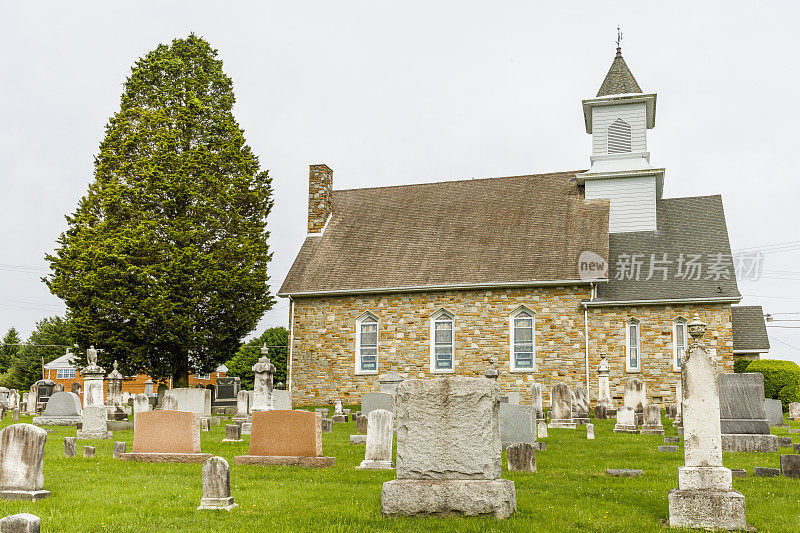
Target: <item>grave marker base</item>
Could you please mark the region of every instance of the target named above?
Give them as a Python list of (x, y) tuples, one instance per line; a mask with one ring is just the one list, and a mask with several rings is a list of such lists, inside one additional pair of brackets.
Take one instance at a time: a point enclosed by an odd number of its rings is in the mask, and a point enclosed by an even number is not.
[(44, 490), (33, 491), (13, 490), (0, 490), (0, 500), (21, 500), (34, 501), (46, 498), (50, 496), (50, 491)]
[(371, 470), (392, 470), (396, 468), (394, 462), (390, 461), (368, 460), (364, 460), (356, 469)]
[(131, 452), (120, 454), (119, 459), (123, 461), (130, 461), (152, 463), (202, 463), (207, 459), (213, 456), (212, 454), (204, 453), (137, 453)]
[(548, 429), (549, 428), (577, 429), (577, 423), (571, 419), (552, 419), (548, 425)]
[(737, 491), (723, 491), (696, 489), (691, 490), (672, 489), (669, 493), (669, 527), (710, 528), (726, 530), (742, 530), (746, 528), (745, 497)]
[(112, 432), (108, 431), (88, 431), (78, 430), (76, 436), (78, 440), (108, 439), (112, 439)]
[(226, 498), (201, 498), (201, 503), (197, 510), (224, 510), (229, 511), (239, 506), (233, 502), (233, 497), (228, 497)]
[(241, 465), (281, 466), (296, 466), (310, 468), (323, 468), (331, 466), (335, 464), (335, 457), (314, 457), (292, 456), (261, 456), (245, 455), (243, 456), (236, 456), (234, 460), (234, 464)]
[(516, 495), (514, 481), (502, 479), (484, 480), (435, 480), (397, 479), (383, 483), (381, 498), (382, 513), (386, 516), (395, 516), (432, 515), (437, 516), (457, 514), (470, 516), (481, 515), (492, 515), (499, 519), (508, 518), (516, 511)]

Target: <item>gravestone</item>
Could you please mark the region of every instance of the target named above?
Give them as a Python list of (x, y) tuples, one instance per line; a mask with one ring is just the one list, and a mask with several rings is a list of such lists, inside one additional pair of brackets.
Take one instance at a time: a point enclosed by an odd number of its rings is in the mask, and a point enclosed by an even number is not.
[(331, 420), (335, 423), (340, 423), (347, 422), (349, 417), (345, 414), (343, 409), (342, 400), (336, 400), (335, 405), (334, 414)]
[(92, 446), (84, 446), (83, 449), (83, 457), (86, 458), (95, 458), (96, 448)]
[(635, 413), (635, 424), (640, 426), (643, 422), (644, 407), (648, 405), (645, 382), (637, 378), (630, 378), (627, 382), (624, 388), (623, 395), (623, 402), (624, 406), (633, 408)]
[(391, 371), (379, 376), (378, 379), (380, 386), (380, 392), (387, 394), (394, 395), (398, 385), (405, 379), (400, 374), (394, 371)]
[(720, 420), (719, 384), (715, 360), (710, 351), (700, 340), (705, 331), (705, 326), (697, 314), (687, 327), (692, 340), (682, 363), (683, 417), (684, 447), (685, 465), (679, 468), (678, 476), (679, 488), (669, 491), (669, 526), (674, 527), (699, 528), (713, 528), (727, 530), (742, 530), (746, 529), (745, 498), (741, 493), (732, 490), (732, 472), (722, 465), (722, 438)]
[(275, 409), (280, 410), (291, 410), (292, 408), (291, 392), (286, 390), (274, 389), (273, 392), (273, 404)]
[(531, 387), (533, 415), (537, 421), (544, 419), (543, 402), (543, 394), (544, 386), (540, 383), (533, 383)]
[(221, 442), (242, 442), (241, 433), (241, 426), (236, 424), (226, 425), (226, 437)]
[(617, 409), (615, 429), (613, 429), (614, 433), (637, 433), (636, 417), (634, 409), (626, 406), (623, 406)]
[(766, 417), (771, 427), (783, 427), (788, 425), (784, 423), (782, 404), (781, 400), (773, 399), (764, 399)]
[(790, 420), (796, 420), (794, 421), (800, 420), (800, 402), (793, 402), (788, 405), (789, 416)]
[(217, 379), (216, 398), (213, 399), (212, 406), (235, 406), (237, 403), (238, 396), (241, 386), (241, 381), (239, 377), (232, 377), (218, 377)]
[(356, 428), (358, 434), (366, 434), (368, 427), (368, 416), (358, 415), (356, 418)]
[(178, 399), (174, 396), (165, 393), (161, 403), (161, 410), (171, 410), (178, 411)]
[[(177, 407), (173, 410), (188, 412), (196, 414), (201, 418), (210, 418), (211, 414), (211, 389), (187, 387), (185, 388), (177, 388), (168, 390), (165, 394), (163, 409), (167, 409), (168, 397), (174, 398), (177, 403)], [(170, 401), (169, 405), (173, 405)]]
[(373, 410), (368, 417), (368, 426), (366, 440), (365, 458), (357, 468), (360, 469), (394, 469), (394, 464), (392, 460), (393, 426), (394, 416), (392, 412), (385, 410)]
[(105, 369), (97, 365), (98, 352), (92, 345), (86, 352), (87, 366), (81, 369), (81, 374), (84, 379), (84, 407), (104, 404), (103, 383), (105, 376)]
[(122, 388), (123, 376), (118, 370), (118, 361), (115, 360), (113, 364), (113, 370), (107, 375), (107, 400), (110, 405), (121, 407), (123, 404), (123, 397)]
[(578, 426), (572, 418), (572, 393), (569, 386), (564, 383), (556, 383), (551, 390), (551, 398), (550, 421), (549, 428), (567, 428), (574, 429)]
[(163, 401), (163, 398), (169, 388), (163, 383), (158, 385), (157, 390), (157, 406), (161, 406)]
[(0, 533), (40, 533), (41, 520), (38, 516), (28, 513), (21, 513), (7, 516), (0, 519)]
[(535, 452), (535, 447), (529, 443), (516, 443), (509, 446), (506, 450), (507, 465), (509, 471), (514, 471), (537, 472)]
[(151, 410), (151, 407), (149, 398), (146, 394), (138, 393), (133, 399), (133, 412), (135, 417), (136, 413), (147, 412)]
[(502, 445), (504, 449), (511, 444), (518, 443), (532, 443), (536, 442), (536, 436), (533, 430), (533, 414), (530, 406), (501, 403), (499, 411), (499, 426)]
[(609, 379), (610, 369), (606, 352), (601, 352), (601, 360), (598, 366), (598, 400), (597, 405), (604, 407), (604, 415), (607, 410), (612, 409), (612, 402)]
[(640, 430), (640, 434), (651, 434), (664, 435), (664, 429), (661, 420), (661, 410), (659, 405), (651, 404), (644, 407), (644, 422)]
[(590, 440), (594, 440), (595, 438), (595, 431), (594, 424), (590, 423), (586, 424), (587, 435), (587, 439)]
[(793, 478), (800, 478), (800, 455), (781, 455), (780, 460), (781, 472), (783, 476)]
[(50, 495), (49, 491), (43, 490), (43, 468), (44, 448), (47, 436), (47, 432), (43, 429), (30, 424), (13, 424), (0, 430), (0, 499), (7, 500), (36, 500), (44, 498)]
[(20, 418), (20, 411), (18, 408), (14, 408), (12, 412), (12, 419), (14, 422), (18, 422)]
[(235, 456), (235, 464), (245, 464), (314, 467), (326, 467), (335, 464), (335, 457), (322, 457), (321, 415), (303, 410), (270, 410), (253, 412), (251, 434), (248, 456)]
[(361, 398), (361, 414), (367, 416), (372, 410), (381, 409), (387, 410), (393, 412), (395, 411), (394, 402), (394, 396), (386, 393), (364, 393)]
[(573, 413), (572, 417), (575, 422), (579, 424), (585, 424), (589, 422), (589, 406), (588, 391), (582, 386), (577, 386), (573, 391), (574, 400), (573, 403)]
[(226, 460), (221, 457), (211, 457), (204, 462), (202, 469), (203, 491), (203, 496), (198, 510), (206, 510), (208, 509), (229, 511), (237, 507), (231, 496), (230, 481), (230, 469)]
[(80, 396), (82, 392), (82, 388), (80, 383), (78, 382), (73, 382), (70, 388), (70, 392), (74, 393)]
[(145, 389), (144, 394), (149, 397), (150, 397), (154, 396), (154, 392), (153, 387), (154, 383), (152, 379), (148, 378), (149, 379), (145, 381)]
[(407, 379), (396, 388), (397, 448), (397, 479), (383, 483), (381, 498), (383, 515), (437, 515), (457, 513), (468, 515), (493, 515), (497, 518), (508, 518), (516, 509), (516, 495), (513, 481), (501, 479), (501, 444), (499, 426), (500, 388), (495, 381), (483, 378)]
[(719, 390), (720, 418), (723, 452), (743, 451), (748, 452), (778, 452), (777, 436), (770, 434), (770, 426), (766, 416), (764, 397), (764, 375), (760, 373), (723, 373), (718, 376)]
[(538, 421), (537, 422), (537, 438), (540, 439), (547, 438), (547, 428), (548, 430), (547, 422), (544, 420), (540, 420)]
[(201, 453), (200, 440), (200, 428), (199, 417), (194, 413), (170, 410), (156, 410), (147, 412), (143, 412), (135, 414), (134, 437), (132, 452), (127, 452), (120, 455), (119, 460), (160, 463), (167, 462), (190, 463), (201, 463), (212, 455)]
[(252, 368), (254, 375), (254, 396), (251, 402), (250, 409), (251, 413), (258, 411), (265, 411), (274, 409), (273, 400), (273, 376), (276, 370), (268, 357), (268, 348), (262, 345), (261, 352), (261, 356), (258, 361)]
[(41, 417), (33, 417), (33, 424), (38, 425), (56, 425), (60, 426), (75, 425), (81, 422), (81, 400), (76, 394), (69, 392), (57, 392), (51, 396)]
[(120, 455), (126, 452), (127, 443), (119, 441), (114, 443), (113, 452), (112, 451), (113, 458), (118, 459)]
[(676, 427), (682, 427), (682, 402), (683, 398), (682, 393), (682, 382), (679, 380), (676, 385), (676, 401), (675, 405), (676, 409), (675, 423)]
[(237, 396), (237, 412), (233, 419), (234, 422), (241, 423), (250, 419), (250, 401), (251, 397), (248, 391), (240, 390)]
[(76, 456), (76, 437), (66, 436), (68, 437), (64, 437), (64, 441), (65, 457), (71, 458)]
[(328, 418), (321, 418), (321, 432), (324, 433), (332, 433), (333, 429), (333, 423), (332, 419)]
[(77, 439), (111, 439), (112, 433), (108, 431), (107, 424), (107, 408), (104, 406), (87, 406), (83, 411), (82, 424), (82, 428), (77, 431)]

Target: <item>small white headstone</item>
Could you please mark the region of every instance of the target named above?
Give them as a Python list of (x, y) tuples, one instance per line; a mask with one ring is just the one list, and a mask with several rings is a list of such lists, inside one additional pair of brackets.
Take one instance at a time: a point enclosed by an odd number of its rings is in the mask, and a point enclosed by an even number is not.
[(365, 459), (358, 468), (361, 469), (394, 469), (394, 464), (392, 460), (393, 427), (394, 415), (390, 411), (379, 409), (369, 413), (368, 417)]

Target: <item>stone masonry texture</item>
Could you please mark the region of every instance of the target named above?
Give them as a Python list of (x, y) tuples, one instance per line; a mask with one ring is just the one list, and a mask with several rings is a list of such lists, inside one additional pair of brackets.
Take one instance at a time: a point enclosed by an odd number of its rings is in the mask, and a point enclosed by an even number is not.
[[(378, 375), (394, 370), (408, 379), (452, 376), (481, 377), (493, 360), (500, 373), (498, 381), (503, 394), (518, 392), (522, 403), (530, 404), (532, 383), (543, 383), (545, 408), (549, 403), (549, 391), (555, 383), (564, 382), (573, 387), (586, 384), (584, 312), (579, 302), (590, 297), (588, 286), (555, 286), (547, 287), (419, 292), (296, 298), (294, 304), (291, 379), (293, 405), (321, 405), (341, 398), (346, 404), (358, 404), (362, 394), (379, 390)], [(597, 368), (602, 351), (608, 354), (610, 389), (616, 405), (620, 404), (625, 383), (633, 376), (645, 381), (649, 402), (673, 403), (680, 373), (673, 370), (672, 320), (681, 317), (690, 321), (696, 312), (708, 326), (706, 342), (716, 350), (720, 372), (733, 372), (732, 334), (730, 306), (725, 304), (686, 304), (596, 308), (589, 309), (589, 398), (593, 405), (597, 399)], [(532, 372), (509, 372), (509, 316), (523, 305), (535, 313), (536, 369)], [(430, 372), (430, 317), (442, 308), (454, 315), (455, 369), (451, 375)], [(379, 318), (379, 352), (377, 373), (355, 375), (356, 319), (368, 310)], [(641, 372), (625, 372), (625, 321), (635, 317), (640, 323)]]

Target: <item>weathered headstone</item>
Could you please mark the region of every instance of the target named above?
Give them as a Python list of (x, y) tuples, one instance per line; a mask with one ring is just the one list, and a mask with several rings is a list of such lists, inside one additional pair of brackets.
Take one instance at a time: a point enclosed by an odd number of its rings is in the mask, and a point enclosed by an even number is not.
[(395, 411), (394, 402), (394, 396), (387, 393), (364, 393), (361, 398), (361, 414), (367, 417), (370, 411), (377, 409), (382, 409), (394, 412)]
[(221, 442), (242, 442), (241, 431), (241, 426), (236, 424), (226, 425), (226, 437)]
[(133, 399), (133, 412), (135, 417), (136, 413), (147, 412), (151, 410), (150, 402), (149, 398), (146, 394), (138, 393)]
[(661, 445), (659, 446), (658, 447), (658, 451), (661, 452), (673, 453), (677, 452), (679, 448), (678, 447), (677, 445)]
[(333, 429), (333, 423), (332, 419), (328, 418), (321, 418), (321, 432), (324, 433), (332, 433)]
[(780, 460), (781, 472), (783, 476), (793, 478), (800, 478), (800, 455), (781, 455)]
[(716, 363), (710, 351), (700, 340), (705, 331), (705, 326), (696, 314), (687, 327), (692, 340), (682, 363), (683, 417), (684, 447), (685, 465), (679, 468), (679, 488), (669, 491), (669, 523), (670, 527), (711, 528), (730, 530), (742, 530), (746, 528), (745, 499), (741, 493), (732, 490), (732, 472), (723, 466), (720, 418), (719, 384)]
[(533, 429), (533, 414), (530, 406), (522, 405), (515, 405), (507, 403), (500, 403), (499, 420), (500, 434), (503, 448), (515, 443), (531, 443), (536, 442), (536, 436)]
[(509, 471), (515, 471), (536, 472), (537, 468), (536, 464), (535, 447), (529, 443), (516, 443), (509, 446), (506, 450), (507, 465)]
[(261, 350), (261, 356), (258, 361), (252, 368), (254, 375), (254, 397), (250, 407), (251, 413), (258, 411), (265, 411), (274, 409), (273, 398), (273, 376), (276, 370), (275, 366), (271, 363), (268, 357), (268, 348), (264, 345)]
[(91, 406), (84, 407), (82, 421), (82, 428), (77, 431), (77, 439), (111, 439), (112, 433), (108, 431), (107, 423), (107, 408), (104, 406)]
[(84, 446), (83, 449), (83, 457), (86, 458), (94, 458), (95, 456), (96, 451), (95, 447), (91, 446)]
[(356, 418), (356, 428), (358, 434), (366, 434), (368, 427), (368, 416), (358, 415)]
[(764, 399), (766, 417), (771, 427), (780, 427), (785, 426), (783, 414), (782, 404), (781, 400), (766, 398), (768, 399)]
[(38, 425), (57, 425), (61, 426), (72, 425), (76, 425), (81, 422), (81, 402), (79, 397), (73, 393), (69, 392), (57, 392), (52, 395), (46, 405), (44, 412), (41, 417), (33, 417), (33, 424)]
[(71, 458), (76, 456), (76, 437), (66, 436), (64, 439), (65, 457)]
[(544, 419), (543, 402), (543, 396), (544, 386), (540, 383), (533, 383), (531, 387), (533, 415), (537, 421)]
[(123, 398), (122, 387), (123, 377), (118, 368), (118, 361), (115, 360), (113, 364), (113, 370), (107, 375), (107, 400), (110, 405), (122, 407), (123, 403)]
[(203, 463), (202, 471), (203, 489), (203, 496), (198, 510), (212, 509), (229, 511), (238, 506), (234, 502), (231, 496), (230, 481), (230, 469), (226, 460), (221, 457), (211, 457)]
[(393, 428), (394, 416), (392, 412), (385, 410), (373, 410), (368, 417), (368, 425), (366, 443), (365, 458), (357, 468), (362, 469), (394, 469), (394, 464), (392, 458)]
[(49, 491), (43, 490), (43, 469), (44, 447), (48, 433), (43, 429), (30, 424), (13, 424), (0, 430), (0, 499), (11, 500), (17, 499), (30, 500), (36, 500), (50, 496)]
[(754, 476), (759, 477), (777, 477), (781, 475), (781, 471), (779, 468), (763, 467), (754, 467)]
[(644, 407), (648, 405), (645, 382), (637, 378), (632, 378), (627, 381), (623, 391), (623, 404), (627, 407), (633, 408), (635, 413), (635, 424), (640, 426), (643, 422)]
[(218, 377), (217, 382), (216, 395), (212, 402), (212, 406), (232, 406), (236, 405), (241, 385), (241, 380), (239, 377), (227, 376), (225, 377)]
[(237, 395), (237, 412), (233, 419), (238, 424), (250, 419), (250, 395), (248, 391), (241, 389)]
[(210, 420), (207, 418), (201, 418), (200, 421), (201, 431), (210, 431)]
[(604, 412), (612, 408), (612, 402), (609, 379), (610, 369), (606, 352), (601, 352), (601, 360), (598, 366), (598, 398), (597, 405), (604, 407)]
[(321, 418), (319, 414), (303, 410), (271, 410), (253, 412), (253, 418), (248, 456), (235, 456), (235, 464), (288, 465), (307, 467), (326, 467), (335, 464), (335, 458), (322, 456)]
[(114, 443), (113, 452), (113, 458), (117, 459), (121, 456), (120, 455), (126, 452), (127, 443), (125, 442), (118, 441)]
[(766, 416), (764, 397), (764, 375), (760, 373), (724, 373), (719, 375), (719, 396), (723, 452), (743, 451), (750, 452), (778, 452), (777, 436), (770, 434), (770, 426)]
[(104, 405), (103, 384), (105, 376), (105, 369), (97, 365), (97, 350), (92, 346), (86, 351), (87, 365), (81, 370), (81, 374), (84, 380), (84, 407), (100, 405)]
[(342, 400), (336, 400), (335, 405), (334, 414), (331, 420), (335, 423), (340, 423), (347, 422), (349, 417), (344, 413), (343, 409)]
[(637, 433), (637, 427), (635, 417), (635, 412), (633, 408), (627, 406), (623, 406), (617, 409), (616, 419), (616, 423), (613, 431), (616, 433)]
[(653, 434), (664, 435), (664, 429), (661, 420), (661, 409), (659, 405), (651, 404), (644, 407), (644, 422), (640, 430), (640, 434)]
[(135, 414), (134, 437), (132, 452), (120, 454), (120, 460), (147, 462), (167, 462), (200, 463), (212, 455), (200, 453), (200, 430), (199, 417), (194, 413), (170, 410), (157, 410)]
[(20, 411), (18, 408), (14, 408), (12, 412), (12, 419), (14, 422), (18, 422), (20, 418)]
[(174, 398), (177, 406), (173, 410), (189, 412), (197, 414), (201, 418), (209, 418), (211, 415), (211, 390), (203, 388), (185, 387), (187, 388), (177, 388), (166, 391), (161, 409), (169, 409), (174, 403), (167, 398)]
[(784, 437), (777, 436), (778, 446), (781, 447), (787, 447), (791, 448), (793, 443), (792, 441), (792, 437), (788, 436)]
[(41, 520), (38, 516), (28, 513), (21, 513), (7, 516), (0, 519), (0, 533), (40, 533)]
[(573, 413), (572, 417), (575, 422), (579, 424), (585, 424), (589, 422), (589, 402), (587, 389), (579, 385), (573, 389)]
[(407, 379), (396, 389), (397, 443), (397, 479), (384, 483), (381, 498), (383, 515), (436, 515), (458, 513), (469, 515), (493, 515), (498, 518), (508, 518), (516, 509), (516, 495), (513, 481), (501, 479), (501, 444), (499, 426), (500, 389), (495, 381), (482, 378)]
[(292, 405), (291, 392), (286, 390), (274, 389), (273, 392), (273, 404), (275, 409), (280, 410), (292, 410)]
[(594, 440), (595, 438), (595, 431), (594, 424), (590, 423), (586, 424), (587, 435), (587, 439), (590, 440)]
[(537, 422), (537, 437), (538, 439), (547, 438), (547, 428), (548, 430), (547, 422), (544, 420), (540, 420), (538, 421)]
[(70, 388), (70, 392), (74, 393), (80, 396), (82, 392), (82, 388), (80, 383), (78, 382), (73, 382)]
[(557, 383), (552, 387), (551, 391), (550, 428), (569, 428), (574, 429), (578, 426), (572, 418), (572, 393), (569, 386), (564, 383)]
[(145, 381), (145, 387), (144, 394), (149, 397), (154, 396), (154, 388), (153, 390), (154, 383), (152, 379), (148, 378), (149, 379)]
[(794, 421), (800, 420), (800, 402), (793, 402), (788, 404), (789, 418), (791, 420), (796, 420)]
[(251, 435), (251, 430), (252, 424), (249, 422), (245, 422), (241, 424), (242, 428), (242, 435)]

